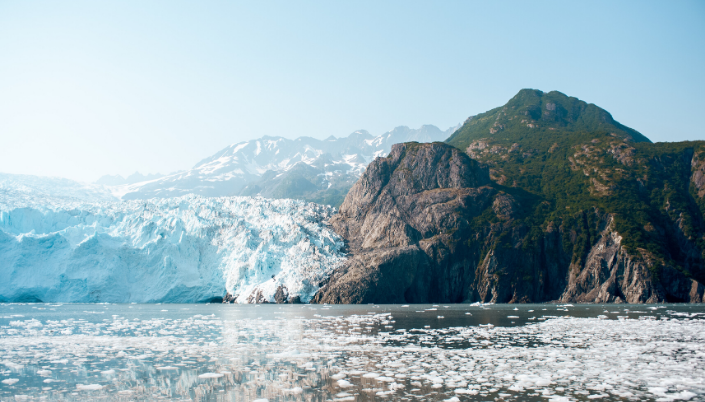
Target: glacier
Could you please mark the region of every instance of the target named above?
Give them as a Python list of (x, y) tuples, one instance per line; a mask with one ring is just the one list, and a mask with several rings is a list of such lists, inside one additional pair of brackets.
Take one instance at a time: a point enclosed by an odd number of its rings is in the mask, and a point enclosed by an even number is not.
[(279, 291), (278, 300), (308, 302), (318, 289), (320, 282), (345, 260), (343, 242), (326, 223), (336, 209), (316, 204), (289, 199), (275, 200), (247, 197), (226, 197), (210, 198), (194, 195), (165, 199), (114, 201), (105, 194), (88, 191), (75, 196), (60, 185), (38, 187), (54, 191), (35, 192), (33, 188), (4, 180), (5, 187), (0, 186), (0, 302), (199, 302), (220, 300), (229, 292), (237, 303), (274, 302)]

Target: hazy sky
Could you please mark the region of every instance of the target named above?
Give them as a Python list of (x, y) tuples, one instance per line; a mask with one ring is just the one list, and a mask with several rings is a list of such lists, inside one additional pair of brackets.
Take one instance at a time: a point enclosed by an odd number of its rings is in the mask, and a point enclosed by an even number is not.
[(473, 115), (501, 105), (522, 88), (557, 90), (607, 109), (614, 118), (656, 141), (705, 140), (705, 1), (538, 1), (534, 2), (408, 1), (235, 2), (201, 1), (4, 1), (0, 1), (0, 172), (60, 176), (90, 182), (105, 174), (155, 173), (185, 169), (231, 143), (267, 135), (328, 137), (344, 136), (359, 128), (378, 134), (403, 124), (412, 127), (430, 123), (446, 129)]

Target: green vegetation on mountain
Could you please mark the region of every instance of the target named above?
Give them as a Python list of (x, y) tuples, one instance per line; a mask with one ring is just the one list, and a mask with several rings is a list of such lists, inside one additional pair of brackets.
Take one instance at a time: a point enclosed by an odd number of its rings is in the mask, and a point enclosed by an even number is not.
[(505, 105), (470, 118), (446, 142), (466, 152), (473, 158), (489, 166), (491, 176), (499, 190), (511, 195), (522, 207), (522, 213), (512, 224), (530, 227), (524, 245), (530, 245), (547, 226), (554, 224), (565, 228), (563, 247), (572, 249), (573, 263), (584, 259), (595, 242), (606, 214), (614, 217), (614, 228), (622, 237), (622, 243), (630, 254), (654, 260), (657, 264), (666, 264), (702, 282), (705, 277), (705, 185), (702, 171), (705, 160), (705, 141), (653, 144), (642, 134), (617, 122), (603, 109), (555, 91), (547, 93), (526, 89), (521, 91)]
[(650, 142), (647, 138), (638, 132), (615, 121), (609, 113), (593, 104), (589, 104), (576, 98), (567, 96), (557, 91), (546, 93), (531, 89), (523, 89), (505, 105), (469, 118), (446, 142), (461, 149), (465, 149), (474, 141), (487, 138), (512, 143), (523, 141), (526, 146), (537, 145), (547, 138), (568, 137), (575, 133), (609, 132), (620, 138), (633, 142)]

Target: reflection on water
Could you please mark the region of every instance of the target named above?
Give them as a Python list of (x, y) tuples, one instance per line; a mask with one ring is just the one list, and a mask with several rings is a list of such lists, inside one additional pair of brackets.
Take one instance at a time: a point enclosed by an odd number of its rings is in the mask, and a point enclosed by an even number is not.
[(0, 400), (162, 400), (239, 401), (416, 400), (703, 400), (705, 392), (705, 306), (681, 305), (652, 306), (578, 305), (408, 305), (321, 306), (316, 305), (104, 305), (0, 304)]

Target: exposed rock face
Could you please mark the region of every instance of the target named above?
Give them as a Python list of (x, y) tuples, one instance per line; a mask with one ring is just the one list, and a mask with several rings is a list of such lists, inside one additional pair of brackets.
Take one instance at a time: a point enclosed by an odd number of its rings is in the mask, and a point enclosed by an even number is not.
[[(396, 144), (388, 157), (375, 160), (348, 194), (337, 215), (331, 221), (334, 229), (346, 240), (350, 255), (348, 262), (331, 276), (311, 301), (320, 303), (489, 302), (505, 303), (554, 301), (571, 302), (614, 302), (645, 303), (671, 301), (702, 302), (705, 287), (673, 266), (662, 264), (646, 250), (638, 250), (635, 256), (628, 253), (614, 227), (614, 216), (595, 209), (591, 212), (579, 212), (576, 222), (552, 221), (538, 226), (530, 218), (531, 210), (549, 207), (547, 202), (533, 201), (530, 195), (492, 183), (487, 169), (457, 149), (440, 143), (428, 144)], [(588, 236), (583, 243), (580, 236)]]
[(423, 302), (430, 300), (446, 300), (461, 301), (467, 298), (470, 262), (475, 256), (465, 254), (466, 248), (458, 248), (458, 231), (467, 232), (471, 220), (491, 204), (495, 190), (489, 186), (489, 172), (459, 150), (441, 143), (425, 144), (408, 143), (395, 145), (388, 158), (379, 158), (369, 165), (367, 171), (349, 192), (337, 215), (331, 221), (335, 230), (348, 241), (351, 256), (347, 264), (335, 273), (314, 298), (314, 302), (345, 303), (376, 302), (380, 303)]
[(691, 180), (696, 190), (698, 197), (701, 198), (705, 197), (705, 155), (694, 153), (691, 163), (692, 169), (692, 173)]
[[(657, 266), (647, 250), (639, 249), (641, 259), (630, 256), (621, 245), (622, 238), (611, 227), (612, 220), (609, 216), (609, 223), (591, 250), (582, 266), (575, 264), (571, 267), (568, 286), (561, 297), (562, 302), (633, 303), (684, 302), (701, 303), (705, 287), (696, 281), (688, 278), (680, 272), (669, 266)], [(655, 278), (659, 273), (662, 278)]]

